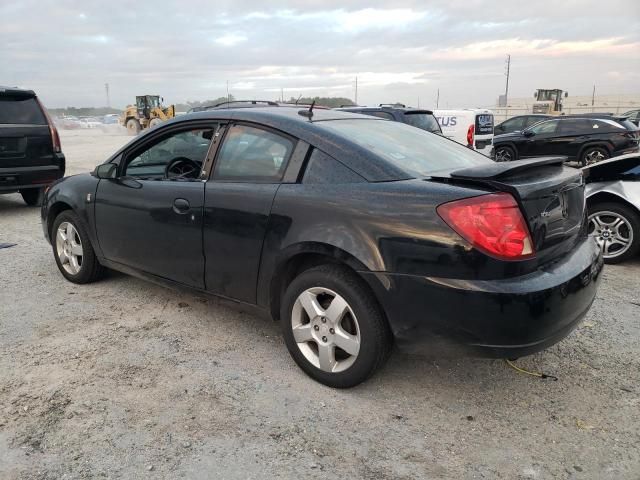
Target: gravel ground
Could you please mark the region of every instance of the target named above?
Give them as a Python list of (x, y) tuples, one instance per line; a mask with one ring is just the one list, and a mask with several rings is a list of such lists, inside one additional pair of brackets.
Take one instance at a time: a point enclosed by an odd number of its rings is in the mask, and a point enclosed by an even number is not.
[[(499, 360), (409, 357), (395, 352), (387, 366), (366, 384), (347, 391), (332, 390), (308, 379), (294, 364), (284, 346), (277, 325), (216, 300), (173, 291), (113, 272), (101, 282), (81, 287), (68, 282), (58, 272), (49, 246), (42, 237), (38, 210), (24, 206), (19, 195), (0, 196), (0, 241), (18, 244), (0, 253), (0, 479), (124, 478), (338, 478), (404, 479), (423, 478), (472, 479), (640, 479), (640, 260), (620, 266), (607, 266), (596, 302), (582, 325), (564, 341), (544, 352), (518, 361), (519, 366), (554, 374), (559, 381), (543, 380), (518, 373)], [(129, 139), (87, 131), (61, 132), (70, 174), (88, 170)]]

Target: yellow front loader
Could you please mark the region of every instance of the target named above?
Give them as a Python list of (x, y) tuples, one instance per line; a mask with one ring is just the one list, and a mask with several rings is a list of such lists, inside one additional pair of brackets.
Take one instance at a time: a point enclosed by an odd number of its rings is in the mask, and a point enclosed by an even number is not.
[(129, 135), (136, 135), (143, 129), (152, 127), (164, 121), (175, 117), (175, 106), (171, 105), (167, 107), (163, 107), (161, 99), (158, 95), (144, 95), (142, 96), (136, 96), (136, 104), (127, 106), (120, 118), (120, 124), (126, 127)]

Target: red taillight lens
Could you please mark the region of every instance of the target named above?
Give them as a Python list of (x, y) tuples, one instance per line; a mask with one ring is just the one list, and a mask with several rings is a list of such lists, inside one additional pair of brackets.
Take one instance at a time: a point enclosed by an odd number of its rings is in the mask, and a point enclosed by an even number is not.
[(509, 193), (495, 193), (459, 200), (443, 204), (437, 207), (437, 211), (441, 218), (455, 231), (476, 248), (491, 256), (505, 260), (520, 260), (534, 256), (533, 243), (528, 228), (516, 201)]
[(52, 141), (52, 147), (54, 152), (59, 153), (61, 152), (61, 144), (59, 134), (56, 128), (52, 119), (48, 113), (46, 109), (40, 101), (40, 99), (36, 97), (36, 99), (42, 111), (45, 116), (48, 123), (49, 128)]
[(474, 138), (475, 128), (473, 124), (469, 126), (467, 133), (467, 142), (468, 146), (473, 147), (474, 145)]

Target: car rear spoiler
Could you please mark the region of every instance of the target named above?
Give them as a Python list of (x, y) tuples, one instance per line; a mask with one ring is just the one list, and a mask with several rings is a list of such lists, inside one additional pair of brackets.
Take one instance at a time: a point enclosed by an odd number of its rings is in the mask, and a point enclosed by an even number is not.
[(542, 166), (553, 165), (561, 166), (568, 158), (561, 155), (557, 157), (544, 157), (532, 159), (511, 161), (512, 162), (495, 162), (484, 165), (456, 170), (449, 173), (449, 177), (454, 179), (469, 180), (495, 180), (499, 178)]

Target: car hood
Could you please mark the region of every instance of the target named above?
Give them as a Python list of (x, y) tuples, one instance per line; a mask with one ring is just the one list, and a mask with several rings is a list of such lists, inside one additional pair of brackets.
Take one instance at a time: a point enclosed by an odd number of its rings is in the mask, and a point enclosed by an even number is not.
[(624, 173), (640, 165), (640, 153), (632, 153), (607, 160), (588, 166), (582, 168), (588, 183), (595, 182), (600, 182), (613, 181), (630, 178), (625, 178)]

